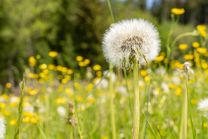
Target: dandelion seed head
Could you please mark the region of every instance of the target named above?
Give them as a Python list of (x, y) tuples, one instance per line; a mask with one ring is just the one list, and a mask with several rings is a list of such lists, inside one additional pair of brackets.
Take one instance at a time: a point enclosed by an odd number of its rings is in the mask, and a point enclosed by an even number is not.
[(0, 139), (3, 138), (4, 138), (4, 137), (6, 130), (5, 123), (3, 117), (0, 116)]
[(57, 109), (58, 114), (62, 117), (64, 117), (66, 114), (66, 109), (64, 107), (60, 106), (58, 106)]
[(197, 109), (203, 112), (206, 117), (208, 114), (208, 98), (205, 99), (200, 101), (199, 101)]
[(132, 60), (140, 65), (146, 64), (146, 62), (150, 62), (156, 58), (160, 50), (160, 41), (159, 36), (157, 30), (152, 23), (142, 19), (133, 19), (131, 20), (124, 20), (120, 22), (116, 23), (108, 29), (104, 35), (104, 36), (102, 44), (102, 48), (104, 53), (104, 55), (107, 61), (108, 62), (118, 67), (123, 68), (130, 66), (132, 66), (131, 60)]

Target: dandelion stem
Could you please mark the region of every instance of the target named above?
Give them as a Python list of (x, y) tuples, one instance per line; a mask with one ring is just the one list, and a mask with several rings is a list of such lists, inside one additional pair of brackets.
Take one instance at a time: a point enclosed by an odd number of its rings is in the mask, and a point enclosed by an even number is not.
[(188, 113), (188, 107), (187, 94), (187, 85), (186, 85), (184, 97), (184, 139), (187, 139), (187, 125), (188, 115), (187, 111)]
[(186, 75), (186, 88), (187, 100), (188, 104), (186, 105), (188, 105), (188, 109), (190, 120), (192, 131), (192, 138), (195, 139), (195, 132), (192, 120), (192, 118), (191, 113), (189, 100), (188, 97), (189, 99), (188, 94), (188, 75)]
[(133, 124), (134, 122), (133, 127), (133, 135), (132, 139), (138, 139), (139, 137), (139, 130), (140, 114), (140, 106), (139, 95), (138, 80), (138, 66), (136, 62), (135, 61), (133, 65), (134, 81), (134, 120)]
[(130, 93), (128, 88), (127, 75), (125, 68), (124, 70), (124, 74), (126, 82), (127, 93), (128, 91), (129, 95), (129, 98), (128, 96), (129, 102), (129, 106), (131, 111), (131, 115), (133, 119), (133, 109), (132, 111), (133, 107), (132, 109), (132, 104), (130, 96)]
[[(74, 93), (73, 97), (74, 95), (74, 101), (75, 111), (75, 115), (77, 120), (78, 126), (78, 130), (80, 138), (81, 139), (82, 139), (81, 125), (80, 124), (78, 116), (77, 107), (76, 97), (75, 94), (76, 94), (75, 91), (75, 87), (74, 82), (75, 84), (75, 77), (74, 80), (73, 87)], [(74, 74), (75, 76), (75, 73)]]
[(14, 139), (19, 139), (19, 135), (21, 122), (22, 113), (23, 109), (23, 105), (24, 93), (25, 77), (23, 77), (23, 80), (21, 84), (20, 82), (20, 86), (21, 92), (20, 100), (18, 108), (19, 116), (17, 123), (16, 129), (15, 130)]
[[(146, 114), (146, 118), (148, 118), (148, 106), (150, 98), (150, 90), (151, 80), (150, 78), (148, 89), (148, 94), (147, 101)], [(147, 125), (147, 121), (146, 119), (145, 125), (144, 138), (145, 139), (146, 139), (146, 135)]]
[[(112, 75), (112, 71), (110, 71), (110, 79), (109, 85), (110, 89), (110, 105), (111, 115), (111, 119), (112, 133), (112, 138), (115, 139), (116, 139), (116, 128), (115, 121), (115, 117), (114, 114), (115, 116), (114, 107), (114, 101), (113, 96), (114, 98), (113, 94), (114, 96), (113, 91), (114, 93), (113, 88), (112, 76), (111, 75)], [(113, 66), (111, 63), (109, 66), (110, 70)]]

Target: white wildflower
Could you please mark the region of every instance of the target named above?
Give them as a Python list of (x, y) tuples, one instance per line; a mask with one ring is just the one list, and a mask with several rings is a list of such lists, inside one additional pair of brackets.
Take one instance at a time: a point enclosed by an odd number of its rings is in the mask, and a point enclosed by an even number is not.
[(31, 106), (28, 106), (23, 108), (23, 111), (33, 113), (34, 111), (34, 107), (30, 105)]
[(0, 96), (0, 103), (3, 102), (7, 101), (5, 100), (4, 97)]
[(115, 92), (121, 93), (119, 94), (127, 96), (128, 94), (127, 95), (127, 91), (126, 87), (122, 86), (117, 86), (115, 90), (117, 91)]
[[(112, 80), (113, 84), (115, 82), (117, 77), (115, 73), (113, 71), (111, 75)], [(107, 76), (105, 77), (110, 78), (110, 71), (109, 73), (107, 69), (106, 71), (103, 72), (104, 77), (107, 73)]]
[(183, 64), (184, 70), (183, 68), (184, 72), (188, 74), (189, 73), (194, 74), (194, 72), (191, 68), (191, 63), (190, 62), (186, 62)]
[(154, 96), (158, 96), (160, 92), (159, 91), (158, 89), (154, 89), (153, 92), (152, 92)]
[(198, 106), (197, 110), (198, 109), (203, 112), (206, 117), (208, 114), (208, 98), (205, 99), (200, 101), (199, 101)]
[(174, 84), (179, 85), (181, 83), (181, 79), (177, 76), (174, 76), (173, 78), (172, 76), (172, 80)]
[(62, 117), (64, 117), (66, 114), (66, 109), (64, 107), (60, 106), (58, 106), (57, 109), (58, 114)]
[(10, 98), (10, 103), (19, 103), (19, 97), (13, 96)]
[[(98, 84), (97, 86), (97, 88), (107, 88), (108, 87), (108, 81), (106, 79), (102, 79), (102, 80), (101, 79), (96, 80), (95, 84)], [(101, 83), (100, 80), (101, 80)], [(100, 83), (99, 82), (100, 82)], [(99, 84), (98, 83), (99, 83)]]
[(3, 138), (4, 138), (4, 137), (6, 130), (5, 123), (3, 117), (0, 116), (0, 139)]
[(163, 82), (161, 85), (161, 88), (165, 91), (163, 92), (168, 93), (170, 90), (168, 84), (167, 84)]
[(162, 76), (165, 75), (166, 71), (165, 68), (161, 67), (160, 67), (158, 68), (157, 68), (155, 72), (157, 72), (155, 73)]
[(160, 41), (157, 29), (155, 28), (153, 24), (145, 20), (141, 19), (134, 19), (130, 20), (124, 20), (115, 24), (108, 29), (104, 35), (104, 36), (102, 44), (102, 48), (104, 53), (104, 55), (107, 61), (108, 62), (121, 68), (128, 68), (132, 66), (132, 62), (136, 62), (141, 65), (151, 61), (155, 59), (157, 57), (158, 53), (160, 50)]
[(139, 87), (144, 86), (144, 81), (140, 80), (138, 82)]

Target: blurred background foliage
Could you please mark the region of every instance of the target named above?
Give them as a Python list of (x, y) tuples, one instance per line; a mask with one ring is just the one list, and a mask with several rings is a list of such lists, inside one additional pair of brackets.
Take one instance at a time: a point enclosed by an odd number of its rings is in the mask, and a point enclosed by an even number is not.
[[(78, 54), (91, 60), (91, 65), (98, 63), (107, 69), (108, 66), (103, 57), (101, 45), (103, 35), (110, 25), (112, 23), (108, 6), (106, 0), (34, 0), (30, 1), (26, 0), (0, 0), (0, 58), (1, 62), (0, 67), (0, 83), (3, 84), (7, 82), (14, 84), (21, 80), (25, 67), (29, 66), (28, 61), (29, 56), (33, 56), (39, 60), (37, 66), (44, 63), (49, 64), (59, 65), (74, 69), (78, 68), (75, 58)], [(116, 22), (123, 19), (142, 18), (149, 20), (157, 27), (162, 41), (162, 51), (166, 51), (165, 46), (167, 41), (168, 33), (170, 29), (171, 11), (172, 8), (184, 8), (185, 12), (180, 18), (179, 23), (175, 28), (171, 38), (174, 38), (182, 33), (195, 30), (195, 26), (199, 24), (208, 24), (208, 0), (152, 0), (152, 4), (150, 7), (147, 3), (151, 0), (111, 0), (112, 7)], [(178, 45), (181, 43), (185, 43), (189, 45), (194, 41), (200, 41), (195, 37), (192, 39), (184, 37), (184, 39), (179, 40)], [(58, 55), (55, 59), (51, 59), (47, 54), (51, 51), (57, 51)], [(180, 53), (175, 53), (172, 58), (177, 57), (180, 59)]]

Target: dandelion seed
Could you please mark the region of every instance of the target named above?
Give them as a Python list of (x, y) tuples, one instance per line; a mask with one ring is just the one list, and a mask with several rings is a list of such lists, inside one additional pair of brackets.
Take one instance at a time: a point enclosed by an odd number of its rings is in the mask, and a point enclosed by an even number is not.
[(104, 53), (105, 59), (110, 63), (118, 67), (128, 69), (132, 67), (134, 62), (136, 62), (140, 65), (147, 64), (145, 63), (150, 62), (156, 58), (160, 49), (160, 40), (157, 32), (158, 32), (156, 28), (149, 22), (142, 19), (133, 19), (131, 20), (124, 20), (115, 24), (114, 25), (110, 27), (110, 29), (106, 31), (102, 44), (102, 48)]

